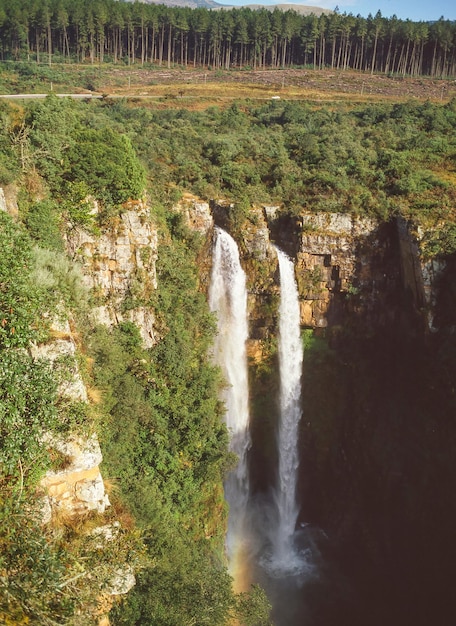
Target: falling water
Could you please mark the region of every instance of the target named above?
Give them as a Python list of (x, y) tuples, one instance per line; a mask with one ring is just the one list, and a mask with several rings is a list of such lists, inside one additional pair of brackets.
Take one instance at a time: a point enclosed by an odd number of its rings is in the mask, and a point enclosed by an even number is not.
[(281, 298), (279, 312), (279, 355), (280, 377), (280, 422), (278, 432), (278, 478), (275, 494), (275, 501), (277, 512), (277, 519), (273, 542), (272, 567), (279, 574), (299, 572), (307, 566), (304, 558), (297, 551), (294, 545), (295, 529), (299, 511), (296, 494), (299, 459), (298, 450), (298, 428), (301, 415), (301, 381), (303, 357), (303, 351), (300, 333), (300, 309), (293, 262), (281, 250), (277, 249), (280, 275)]
[(225, 484), (225, 496), (229, 505), (228, 527), (226, 541), (226, 548), (230, 571), (234, 578), (239, 575), (239, 570), (247, 534), (246, 529), (246, 516), (249, 493), (247, 454), (250, 445), (248, 395), (248, 378), (246, 348), (246, 341), (248, 337), (247, 310), (247, 298), (245, 274), (240, 264), (238, 248), (231, 236), (220, 228), (216, 228), (212, 272), (209, 293), (209, 302), (211, 310), (217, 313), (218, 323), (218, 332), (214, 347), (214, 360), (221, 366), (227, 385), (222, 396), (226, 406), (226, 422), (230, 436), (230, 449), (238, 458), (237, 466), (229, 475)]

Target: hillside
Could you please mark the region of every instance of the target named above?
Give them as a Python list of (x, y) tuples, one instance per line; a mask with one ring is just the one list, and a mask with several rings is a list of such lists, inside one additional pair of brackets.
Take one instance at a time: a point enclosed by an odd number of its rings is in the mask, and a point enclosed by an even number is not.
[(334, 11), (317, 6), (313, 6), (297, 3), (278, 3), (276, 4), (269, 5), (255, 4), (249, 4), (241, 5), (247, 8), (254, 10), (265, 9), (271, 11), (278, 9), (282, 11), (294, 11), (299, 14), (304, 15), (310, 15), (312, 14), (318, 16), (322, 14), (330, 14)]
[(250, 4), (246, 3), (242, 5), (231, 5), (228, 3), (220, 3), (213, 0), (141, 0), (147, 4), (159, 4), (170, 7), (204, 8), (217, 10), (226, 9), (239, 8), (240, 6), (254, 10), (265, 9), (272, 11), (276, 9), (283, 11), (291, 10), (303, 15), (308, 15), (312, 14), (319, 15), (323, 13), (331, 13), (333, 11), (316, 6), (312, 6), (299, 3), (294, 3), (260, 4)]
[(181, 7), (194, 9), (198, 8), (209, 9), (218, 9), (223, 8), (223, 5), (219, 3), (214, 0), (141, 0), (146, 4), (150, 4), (163, 5), (169, 7)]

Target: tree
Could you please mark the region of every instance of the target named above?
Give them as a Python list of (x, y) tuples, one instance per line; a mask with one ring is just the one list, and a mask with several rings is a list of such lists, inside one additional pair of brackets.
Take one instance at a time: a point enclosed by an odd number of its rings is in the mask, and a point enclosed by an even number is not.
[(62, 162), (66, 153), (74, 143), (73, 132), (77, 122), (76, 105), (69, 99), (63, 99), (51, 94), (42, 102), (34, 103), (26, 115), (26, 127), (29, 131), (29, 135), (32, 152), (32, 165), (36, 167), (47, 180), (52, 190), (59, 190), (61, 183), (61, 170)]
[(374, 43), (373, 46), (371, 65), (371, 74), (373, 74), (376, 68), (377, 56), (377, 50), (378, 42), (383, 26), (383, 21), (382, 16), (380, 11), (378, 11), (373, 19), (369, 15), (368, 20), (368, 30), (370, 25), (373, 32)]

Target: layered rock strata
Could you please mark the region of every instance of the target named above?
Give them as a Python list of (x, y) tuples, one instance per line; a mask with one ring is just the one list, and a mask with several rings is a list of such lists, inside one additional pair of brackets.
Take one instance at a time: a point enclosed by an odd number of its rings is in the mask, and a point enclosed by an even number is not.
[(157, 231), (151, 222), (149, 206), (142, 202), (130, 202), (121, 216), (111, 222), (110, 226), (103, 233), (95, 234), (80, 227), (75, 228), (67, 234), (67, 247), (71, 257), (81, 263), (85, 278), (86, 285), (91, 289), (97, 303), (92, 312), (95, 322), (110, 327), (124, 321), (131, 321), (138, 326), (145, 348), (151, 348), (158, 340), (153, 312), (148, 302), (157, 285), (155, 264), (158, 244)]
[[(61, 458), (61, 469), (48, 471), (42, 480), (41, 485), (46, 494), (43, 503), (43, 523), (49, 522), (56, 513), (71, 517), (93, 511), (103, 513), (110, 504), (99, 468), (102, 460), (102, 455), (98, 440), (95, 434), (84, 437), (80, 435), (70, 435), (64, 438), (48, 434), (43, 439), (43, 445), (49, 449), (51, 455)], [(59, 385), (58, 395), (67, 401), (84, 403), (88, 401), (87, 390), (81, 376), (76, 358), (76, 345), (68, 321), (62, 322), (55, 320), (50, 331), (56, 337), (47, 343), (33, 346), (31, 350), (33, 358), (47, 360), (57, 371), (64, 363), (65, 373)]]

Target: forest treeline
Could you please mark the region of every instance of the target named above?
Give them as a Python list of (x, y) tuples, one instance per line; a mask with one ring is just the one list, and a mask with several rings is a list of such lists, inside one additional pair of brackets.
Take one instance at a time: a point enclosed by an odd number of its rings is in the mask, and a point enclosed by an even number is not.
[(176, 64), (228, 69), (236, 67), (265, 68), (271, 67), (308, 66), (317, 69), (327, 68), (437, 77), (453, 77), (456, 73), (456, 22), (441, 18), (434, 22), (401, 20), (394, 16), (385, 19), (379, 12), (366, 18), (349, 14), (301, 15), (294, 11), (240, 8), (216, 11), (112, 0), (33, 0), (0, 0), (0, 56), (2, 60), (25, 60), (51, 64), (55, 61), (100, 63), (107, 62), (134, 64), (154, 63), (170, 67)]

